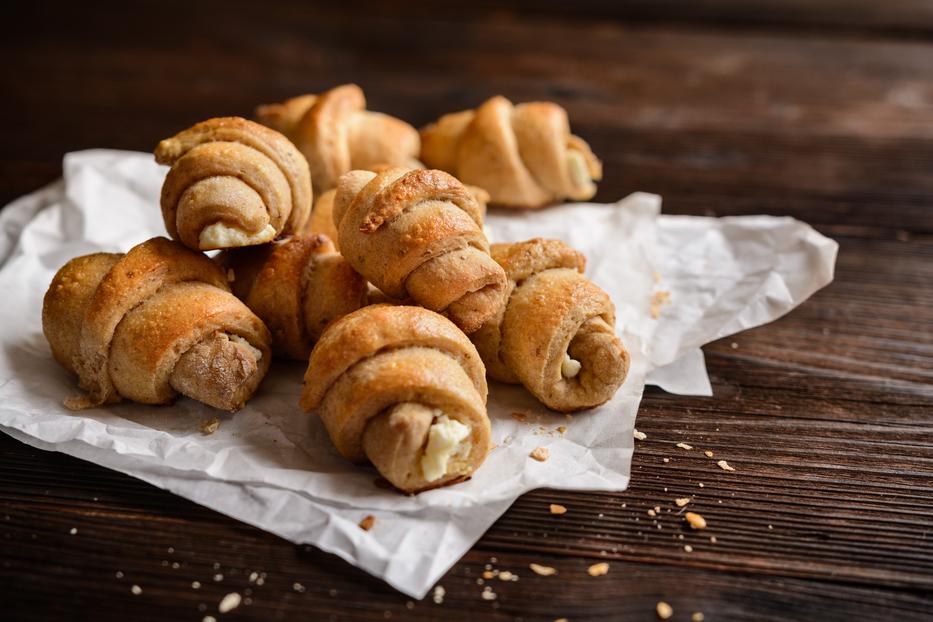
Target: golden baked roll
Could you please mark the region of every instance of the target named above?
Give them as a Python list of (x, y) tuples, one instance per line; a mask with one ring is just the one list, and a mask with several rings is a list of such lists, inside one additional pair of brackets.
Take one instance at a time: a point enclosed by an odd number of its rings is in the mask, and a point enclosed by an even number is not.
[(301, 235), (287, 237), (267, 245), (228, 250), (219, 254), (215, 259), (225, 271), (233, 291), (271, 329), (273, 354), (306, 361), (312, 346), (329, 323), (363, 306), (367, 299), (367, 283), (336, 250), (329, 239), (322, 235)]
[(387, 480), (400, 490), (411, 493), (451, 484), (467, 478), (482, 464), (489, 450), (491, 429), (486, 409), (487, 388), (483, 364), (472, 342), (446, 318), (420, 307), (373, 305), (347, 315), (327, 328), (312, 352), (305, 377), (300, 404), (304, 410), (317, 412), (340, 454), (353, 461), (370, 461)]
[(237, 117), (209, 119), (159, 143), (154, 152), (157, 162), (171, 166), (162, 188), (161, 207), (167, 231), (172, 238), (195, 250), (222, 249), (266, 243), (283, 234), (302, 231), (309, 216), (312, 201), (310, 174), (305, 158), (283, 135), (259, 124)]
[(559, 105), (549, 102), (533, 102), (514, 105), (505, 97), (495, 96), (475, 109), (446, 115), (421, 130), (421, 159), (429, 167), (448, 171), (465, 183), (482, 187), (489, 192), (491, 205), (520, 208), (536, 208), (566, 199), (585, 200), (592, 198), (597, 190), (594, 182), (602, 178), (602, 166), (585, 141), (571, 133), (566, 111)]
[(511, 244), (494, 244), (491, 251), (493, 258), (502, 265), (508, 275), (510, 292), (507, 304), (499, 314), (471, 336), (483, 359), (490, 377), (504, 382), (521, 383), (545, 405), (557, 411), (571, 412), (597, 406), (609, 400), (624, 381), (629, 368), (629, 355), (614, 330), (614, 307), (607, 293), (583, 275), (585, 260), (583, 255), (559, 240), (537, 239)]
[(389, 115), (366, 110), (366, 101), (362, 90), (356, 84), (346, 84), (317, 95), (303, 95), (275, 104), (264, 105), (257, 108), (256, 115), (260, 122), (284, 134), (293, 141), (305, 156), (310, 166), (315, 192), (321, 193), (336, 186), (339, 177), (350, 170), (365, 169), (381, 164), (414, 168), (422, 168), (417, 159), (420, 146), (419, 133), (411, 125)]
[(400, 300), (411, 299), (417, 304), (446, 315), (464, 332), (472, 332), (498, 312), (504, 301), (506, 279), (504, 271), (488, 254), (488, 243), (482, 229), (481, 209), (475, 198), (458, 180), (441, 171), (392, 168), (377, 174), (369, 171), (353, 171), (341, 177), (333, 203), (333, 217), (337, 226), (340, 250), (358, 272), (389, 297)]
[(72, 409), (89, 408), (126, 399), (149, 404), (168, 404), (180, 393), (214, 407), (230, 411), (241, 408), (253, 394), (268, 369), (271, 353), (269, 332), (260, 319), (231, 293), (221, 269), (208, 258), (159, 236), (134, 247), (127, 254), (97, 253), (72, 259), (57, 272), (45, 296), (42, 315), (43, 329), (56, 361), (75, 374), (88, 394), (64, 401)]

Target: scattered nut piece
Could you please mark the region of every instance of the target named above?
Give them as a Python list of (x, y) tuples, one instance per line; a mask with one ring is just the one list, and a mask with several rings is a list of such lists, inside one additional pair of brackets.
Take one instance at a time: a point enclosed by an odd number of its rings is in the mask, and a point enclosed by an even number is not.
[(218, 430), (220, 423), (220, 419), (217, 417), (213, 417), (212, 419), (202, 422), (200, 426), (200, 432), (205, 435), (209, 435), (214, 433)]
[(530, 457), (537, 461), (542, 462), (548, 460), (549, 456), (549, 449), (546, 447), (538, 447), (530, 452)]
[(558, 504), (550, 504), (550, 510), (551, 514), (555, 514), (560, 515), (564, 514), (568, 511), (566, 507)]
[(635, 439), (640, 440), (638, 441), (643, 441), (647, 439), (647, 435), (644, 433), (636, 429), (634, 429), (633, 434)]
[(558, 573), (555, 568), (534, 563), (530, 563), (529, 568), (536, 574), (542, 576), (552, 576)]
[(670, 605), (663, 601), (659, 601), (656, 606), (656, 612), (658, 617), (663, 620), (669, 619), (673, 614), (673, 610)]
[(693, 529), (703, 529), (707, 527), (707, 523), (705, 519), (699, 514), (691, 512), (687, 512), (685, 515), (685, 519), (688, 523)]
[(676, 444), (676, 447), (686, 450), (692, 450), (693, 448), (692, 446), (686, 443), (681, 442)]
[(709, 458), (712, 458), (714, 455), (713, 451), (707, 450), (705, 452), (704, 450), (704, 455)]
[(717, 465), (722, 469), (728, 471), (736, 471), (733, 467), (728, 464), (726, 460), (718, 460)]
[(690, 498), (678, 498), (676, 499), (675, 500), (675, 504), (679, 507), (683, 507), (690, 503)]
[(373, 515), (368, 515), (362, 519), (359, 524), (360, 528), (365, 531), (369, 531), (374, 525), (376, 520)]
[(238, 607), (241, 603), (241, 597), (239, 593), (233, 592), (234, 593), (229, 593), (223, 597), (218, 606), (219, 613), (226, 613)]
[(609, 564), (605, 562), (601, 562), (590, 566), (587, 571), (591, 577), (595, 577), (602, 576), (608, 573), (609, 569)]

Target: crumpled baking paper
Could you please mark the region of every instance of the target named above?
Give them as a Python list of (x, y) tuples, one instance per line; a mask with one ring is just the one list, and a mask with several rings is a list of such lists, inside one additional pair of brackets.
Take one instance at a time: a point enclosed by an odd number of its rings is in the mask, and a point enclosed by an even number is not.
[[(222, 414), (218, 432), (205, 436), (198, 426), (219, 413), (190, 399), (181, 399), (168, 408), (125, 403), (79, 412), (66, 411), (61, 400), (77, 393), (76, 381), (54, 362), (41, 330), (42, 297), (55, 271), (74, 256), (99, 251), (124, 251), (150, 237), (165, 234), (159, 207), (159, 191), (166, 171), (148, 154), (95, 149), (66, 155), (63, 180), (9, 204), (0, 215), (0, 429), (31, 446), (62, 452), (121, 471), (296, 543), (310, 543), (378, 576), (408, 595), (420, 599), (520, 495), (535, 488), (620, 491), (629, 483), (635, 417), (646, 381), (680, 394), (712, 395), (700, 345), (777, 318), (832, 280), (837, 244), (795, 219), (762, 216), (715, 218), (660, 216), (660, 196), (636, 193), (614, 204), (570, 204), (534, 212), (491, 212), (487, 225), (493, 241), (516, 241), (536, 237), (561, 238), (588, 256), (587, 275), (611, 294), (617, 309), (617, 328), (632, 357), (631, 373), (613, 400), (599, 408), (569, 417), (547, 411), (521, 388), (491, 382), (488, 404), (496, 446), (470, 482), (407, 497), (375, 485), (376, 471), (344, 462), (333, 448), (320, 422), (298, 409), (302, 364), (276, 361), (257, 396), (240, 413)], [(549, 447), (550, 459), (541, 463), (528, 457), (535, 447)], [(377, 520), (369, 532), (357, 525), (368, 514)]]

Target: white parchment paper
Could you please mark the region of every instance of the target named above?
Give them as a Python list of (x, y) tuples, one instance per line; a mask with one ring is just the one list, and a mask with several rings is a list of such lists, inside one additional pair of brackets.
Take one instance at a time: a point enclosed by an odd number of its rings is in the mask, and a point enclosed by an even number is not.
[[(99, 251), (123, 251), (154, 235), (165, 235), (157, 200), (165, 172), (149, 154), (95, 149), (66, 155), (63, 180), (7, 205), (0, 216), (0, 430), (41, 449), (60, 451), (128, 474), (297, 543), (312, 543), (379, 577), (409, 595), (420, 599), (522, 493), (538, 487), (617, 491), (629, 485), (634, 420), (646, 380), (676, 394), (711, 395), (700, 345), (777, 318), (832, 280), (837, 244), (795, 219), (760, 216), (718, 219), (660, 216), (660, 196), (636, 193), (614, 204), (574, 204), (528, 213), (491, 212), (487, 225), (494, 241), (514, 241), (537, 237), (559, 237), (588, 255), (587, 275), (609, 292), (617, 307), (617, 328), (632, 356), (632, 369), (624, 385), (609, 404), (571, 417), (548, 412), (519, 387), (490, 383), (489, 409), (496, 448), (469, 482), (408, 497), (375, 486), (376, 471), (341, 460), (319, 422), (297, 406), (303, 365), (276, 361), (256, 397), (240, 413), (222, 415), (217, 433), (201, 435), (198, 425), (219, 413), (185, 398), (166, 408), (126, 403), (76, 413), (64, 409), (62, 400), (77, 393), (76, 381), (54, 362), (41, 331), (41, 300), (55, 271), (74, 256)], [(550, 459), (540, 463), (527, 457), (538, 446), (550, 448)], [(362, 531), (357, 523), (369, 513), (377, 518), (372, 531)]]

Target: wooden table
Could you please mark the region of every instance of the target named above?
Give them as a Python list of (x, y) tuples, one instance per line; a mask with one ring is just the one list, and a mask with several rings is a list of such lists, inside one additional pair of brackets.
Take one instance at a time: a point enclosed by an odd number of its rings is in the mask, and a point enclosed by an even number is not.
[[(86, 5), (4, 7), (0, 109), (6, 126), (0, 148), (0, 199), (4, 203), (60, 176), (63, 153), (95, 146), (148, 150), (161, 138), (208, 116), (251, 113), (253, 105), (354, 80), (365, 87), (371, 106), (420, 124), (502, 92), (515, 100), (550, 99), (567, 106), (576, 130), (604, 160), (606, 175), (597, 198), (608, 202), (637, 189), (661, 194), (667, 214), (786, 214), (805, 220), (841, 243), (835, 282), (788, 316), (770, 325), (709, 345), (704, 349), (716, 396), (687, 399), (648, 389), (637, 423), (648, 439), (636, 445), (631, 489), (618, 495), (539, 491), (524, 496), (442, 580), (444, 603), (413, 601), (333, 556), (294, 545), (120, 474), (61, 455), (37, 451), (0, 434), (0, 617), (36, 620), (201, 620), (231, 590), (251, 600), (220, 620), (337, 619), (652, 620), (661, 599), (673, 606), (675, 621), (703, 611), (706, 619), (930, 619), (933, 606), (933, 5), (924, 1), (796, 0), (601, 3), (525, 2), (526, 14), (473, 1), (467, 10), (434, 7), (434, 3), (309, 5), (302, 2), (271, 9), (254, 2), (120, 4), (97, 11)], [(672, 500), (688, 495), (710, 524), (702, 533), (686, 529)], [(499, 597), (484, 601), (478, 581), (487, 565), (519, 574), (519, 582), (488, 581)], [(556, 567), (560, 575), (540, 578), (528, 570), (531, 562)], [(585, 569), (598, 561), (610, 562), (608, 575), (592, 579)], [(702, 451), (727, 459), (736, 472), (721, 471)], [(551, 501), (570, 509), (563, 517), (547, 513)], [(251, 572), (265, 573), (263, 586), (249, 580)], [(658, 525), (646, 511), (660, 505)]]

